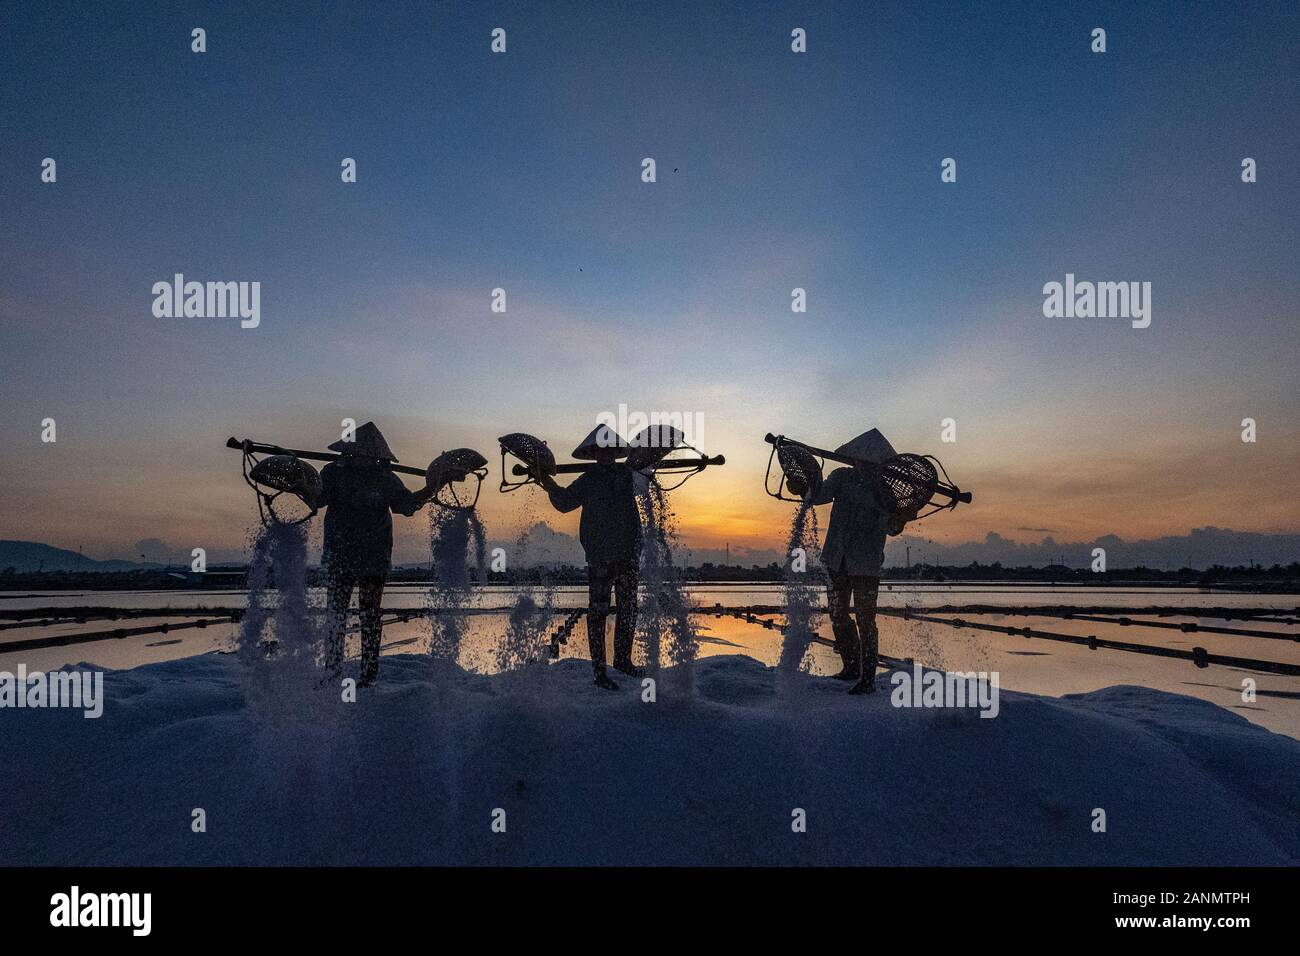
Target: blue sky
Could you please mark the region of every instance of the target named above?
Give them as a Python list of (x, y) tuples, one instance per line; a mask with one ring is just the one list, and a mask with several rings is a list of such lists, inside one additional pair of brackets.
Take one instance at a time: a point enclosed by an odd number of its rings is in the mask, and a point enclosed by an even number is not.
[[(617, 405), (703, 413), (708, 443), (732, 464), (693, 481), (677, 498), (685, 535), (698, 543), (770, 544), (786, 517), (760, 493), (768, 429), (831, 446), (877, 424), (902, 448), (939, 453), (957, 480), (978, 490), (977, 506), (932, 521), (927, 531), (951, 542), (1046, 525), (1069, 536), (1168, 534), (1207, 524), (1259, 531), (1297, 531), (1285, 494), (1295, 470), (1299, 188), (1289, 164), (1300, 151), (1300, 17), (1294, 4), (1231, 4), (422, 4), (7, 6), (0, 44), (8, 72), (0, 102), (0, 365), (6, 454), (0, 469), (12, 506), (0, 532), (111, 555), (142, 536), (237, 547), (252, 511), (224, 437), (237, 434), (302, 446), (332, 441), (341, 418), (376, 419), (402, 457), (421, 464), (443, 448), (468, 443), (490, 454), (504, 431), (531, 430), (565, 450)], [(1151, 281), (1153, 326), (1135, 331), (1125, 321), (1044, 319), (1041, 286), (1070, 272), (1095, 280)], [(261, 281), (262, 324), (152, 317), (150, 286), (178, 271), (192, 279)], [(519, 500), (484, 494), (487, 518), (503, 530), (521, 520)], [(1238, 441), (1244, 416), (1261, 421), (1257, 446)], [(957, 418), (958, 443), (939, 445), (939, 421)], [(807, 28), (809, 53), (790, 53), (791, 27)], [(1259, 183), (1240, 183), (1241, 157), (1259, 161)], [(791, 314), (790, 289), (807, 288), (809, 313)], [(44, 416), (60, 423), (56, 446), (38, 441)], [(207, 29), (208, 53), (189, 52), (191, 27)], [(58, 160), (58, 184), (38, 181), (43, 157)], [(1092, 27), (1107, 28), (1108, 53), (1089, 52)], [(488, 312), (492, 288), (507, 289), (508, 313)], [(342, 157), (357, 158), (358, 183), (340, 183)], [(940, 183), (939, 161), (957, 158), (958, 182)], [(489, 32), (507, 29), (508, 53), (492, 55)], [(639, 181), (644, 156), (658, 161), (658, 183)]]

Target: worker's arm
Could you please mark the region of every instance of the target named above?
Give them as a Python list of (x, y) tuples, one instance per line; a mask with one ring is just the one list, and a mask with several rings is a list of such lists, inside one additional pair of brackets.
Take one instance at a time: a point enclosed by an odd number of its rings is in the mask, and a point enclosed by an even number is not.
[(919, 509), (913, 509), (907, 512), (902, 512), (891, 515), (888, 520), (887, 530), (889, 535), (894, 536), (899, 535), (904, 529), (907, 523), (917, 518)]
[(410, 491), (395, 473), (389, 472), (390, 482), (390, 509), (395, 513), (412, 516), (430, 500), (439, 488), (428, 484), (418, 491)]
[(822, 483), (819, 491), (812, 501), (812, 505), (823, 505), (832, 503), (842, 483), (844, 475), (849, 469), (840, 468), (833, 471)]
[(335, 465), (331, 463), (325, 466), (320, 473), (321, 483), (320, 490), (314, 501), (308, 502), (311, 507), (319, 511), (332, 504), (335, 486)]
[(539, 472), (534, 474), (534, 478), (547, 493), (552, 506), (561, 513), (568, 513), (582, 506), (583, 502), (587, 475), (582, 473), (566, 488), (559, 485), (553, 477)]

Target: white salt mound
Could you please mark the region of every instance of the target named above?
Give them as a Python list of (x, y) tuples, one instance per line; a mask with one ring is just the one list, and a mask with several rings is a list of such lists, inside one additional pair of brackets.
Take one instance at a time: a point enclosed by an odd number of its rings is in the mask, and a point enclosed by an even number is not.
[[(5, 710), (0, 752), (6, 783), (0, 826), (0, 860), (7, 864), (102, 865), (317, 864), (807, 864), (1295, 865), (1300, 859), (1300, 745), (1205, 701), (1126, 685), (1059, 700), (1003, 691), (999, 717), (982, 720), (973, 712), (893, 708), (885, 690), (868, 699), (847, 696), (841, 683), (806, 675), (796, 703), (775, 695), (775, 671), (743, 656), (712, 657), (695, 662), (695, 698), (673, 699), (665, 680), (657, 704), (643, 703), (632, 679), (615, 694), (592, 687), (589, 662), (563, 659), (540, 676), (555, 685), (547, 695), (511, 692), (508, 680), (450, 670), (420, 654), (384, 657), (380, 684), (349, 706), (325, 691), (302, 719), (251, 710), (245, 704), (237, 655), (214, 654), (106, 674), (104, 717), (94, 721), (68, 710)], [(791, 832), (792, 809), (807, 811), (807, 833)], [(191, 833), (192, 810), (206, 810), (207, 833)], [(506, 810), (506, 833), (491, 832), (493, 809)], [(1091, 831), (1094, 807), (1106, 811), (1106, 833)]]

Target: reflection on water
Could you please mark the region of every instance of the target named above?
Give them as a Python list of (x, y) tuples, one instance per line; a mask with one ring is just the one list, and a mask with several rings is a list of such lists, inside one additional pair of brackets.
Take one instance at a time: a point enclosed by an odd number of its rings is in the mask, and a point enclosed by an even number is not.
[[(1294, 612), (1300, 604), (1300, 593), (1262, 594), (1215, 591), (1193, 588), (1127, 588), (1039, 587), (994, 583), (939, 584), (887, 581), (880, 586), (879, 605), (885, 607), (931, 608), (945, 605), (974, 604), (1019, 607), (1027, 605), (1081, 606), (1258, 607)], [(31, 591), (0, 593), (0, 609), (88, 606), (155, 609), (182, 607), (241, 608), (247, 604), (247, 591), (216, 591), (196, 589), (157, 591)], [(725, 607), (780, 604), (782, 584), (687, 584), (686, 589), (694, 604), (708, 607), (719, 603)], [(430, 583), (391, 584), (385, 589), (384, 607), (398, 609), (417, 609), (423, 607)], [(475, 586), (468, 606), (509, 608), (517, 589), (504, 585)], [(555, 588), (559, 606), (574, 608), (586, 605), (587, 593), (585, 585), (568, 585)], [(311, 590), (323, 600), (323, 588)]]

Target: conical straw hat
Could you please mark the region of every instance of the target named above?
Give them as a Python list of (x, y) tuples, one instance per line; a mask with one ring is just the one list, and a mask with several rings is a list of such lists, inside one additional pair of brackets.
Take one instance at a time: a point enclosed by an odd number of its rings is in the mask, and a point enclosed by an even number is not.
[(897, 453), (893, 447), (880, 431), (873, 428), (837, 448), (836, 453), (842, 455), (863, 460), (877, 464), (889, 458), (895, 457)]
[(612, 428), (603, 423), (595, 427), (572, 453), (573, 457), (582, 460), (595, 460), (599, 451), (608, 452), (613, 451), (616, 458), (626, 457), (628, 453), (628, 442)]
[(356, 455), (388, 460), (392, 462), (397, 461), (380, 430), (373, 422), (368, 422), (357, 428), (353, 441), (349, 442), (341, 439), (329, 445), (329, 449), (347, 455)]

